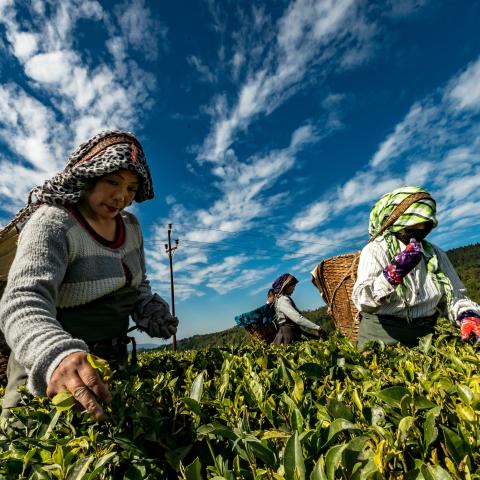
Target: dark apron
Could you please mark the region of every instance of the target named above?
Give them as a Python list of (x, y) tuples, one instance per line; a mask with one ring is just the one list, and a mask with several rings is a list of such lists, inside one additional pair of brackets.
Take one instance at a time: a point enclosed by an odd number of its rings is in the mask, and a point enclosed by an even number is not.
[(387, 345), (391, 345), (399, 343), (409, 347), (413, 347), (418, 345), (419, 338), (434, 332), (437, 319), (437, 315), (412, 319), (410, 323), (405, 319), (389, 315), (378, 315), (367, 313), (362, 313), (357, 345), (361, 351), (367, 342), (374, 340), (380, 340)]
[(295, 323), (287, 319), (286, 321), (280, 325), (279, 325), (277, 333), (274, 340), (274, 344), (279, 345), (287, 345), (293, 342), (299, 341), (301, 338), (302, 332), (300, 327)]
[(75, 338), (83, 339), (89, 347), (90, 352), (111, 362), (114, 368), (120, 364), (126, 363), (128, 356), (127, 349), (128, 339), (127, 334), (130, 316), (134, 309), (135, 302), (139, 296), (136, 288), (129, 286), (120, 289), (85, 305), (72, 308), (57, 309), (57, 319), (65, 330)]
[[(114, 369), (124, 366), (128, 360), (128, 354), (127, 345), (129, 340), (127, 336), (130, 315), (133, 311), (138, 295), (137, 288), (127, 286), (87, 304), (78, 307), (57, 309), (57, 319), (65, 330), (75, 338), (84, 340), (87, 344), (91, 353), (107, 360)], [(8, 382), (2, 404), (2, 417), (8, 417), (9, 413), (7, 409), (16, 406), (21, 398), (17, 390), (20, 385), (24, 385), (28, 379), (25, 369), (15, 360), (14, 355), (10, 354), (7, 370)]]

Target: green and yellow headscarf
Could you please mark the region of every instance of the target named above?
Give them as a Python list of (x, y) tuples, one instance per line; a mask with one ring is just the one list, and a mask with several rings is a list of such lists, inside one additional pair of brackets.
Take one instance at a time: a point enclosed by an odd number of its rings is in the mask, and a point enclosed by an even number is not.
[[(434, 229), (438, 224), (436, 213), (436, 203), (434, 199), (430, 197), (413, 203), (383, 234), (384, 239), (385, 239), (390, 257), (391, 258), (397, 253), (401, 251), (399, 242), (393, 233), (401, 231), (405, 228), (420, 224), (428, 221), (432, 222)], [(373, 207), (370, 214), (369, 231), (370, 236), (373, 237), (380, 229), (382, 225), (394, 210), (406, 197), (419, 192), (428, 193), (426, 190), (416, 186), (404, 186), (382, 196)], [(440, 270), (437, 257), (432, 245), (424, 239), (421, 243), (426, 254), (426, 261), (428, 274), (432, 276), (437, 285), (444, 290), (448, 304), (452, 299), (452, 286), (450, 281), (446, 275)], [(397, 288), (400, 296), (407, 306), (406, 297), (406, 285), (400, 284)]]

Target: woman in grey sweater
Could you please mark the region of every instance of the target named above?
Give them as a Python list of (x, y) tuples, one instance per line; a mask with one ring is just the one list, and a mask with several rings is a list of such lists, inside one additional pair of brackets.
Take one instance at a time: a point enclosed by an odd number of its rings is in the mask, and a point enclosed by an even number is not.
[(325, 333), (321, 327), (304, 317), (300, 312), (293, 301), (290, 296), (292, 295), (298, 281), (293, 275), (286, 273), (276, 279), (272, 285), (272, 288), (275, 295), (275, 304), (276, 319), (278, 326), (278, 331), (273, 343), (277, 345), (284, 345), (301, 340), (302, 330), (308, 333), (312, 332), (312, 335), (319, 338)]
[(130, 316), (150, 336), (168, 338), (175, 333), (178, 320), (172, 317), (165, 301), (152, 292), (146, 276), (141, 228), (136, 218), (123, 210), (135, 200), (139, 202), (153, 198), (151, 175), (140, 144), (133, 134), (115, 131), (101, 133), (80, 146), (70, 157), (65, 169), (32, 191), (29, 199), (30, 217), (20, 233), (17, 251), (0, 304), (0, 327), (12, 351), (7, 371), (8, 383), (2, 405), (2, 416), (8, 416), (10, 408), (18, 403), (17, 387), (24, 383), (32, 394), (52, 396), (67, 389), (85, 409), (99, 420), (104, 414), (100, 402), (110, 400), (111, 396), (107, 386), (87, 361), (87, 353), (91, 352), (117, 364), (123, 364), (127, 357), (127, 333)]

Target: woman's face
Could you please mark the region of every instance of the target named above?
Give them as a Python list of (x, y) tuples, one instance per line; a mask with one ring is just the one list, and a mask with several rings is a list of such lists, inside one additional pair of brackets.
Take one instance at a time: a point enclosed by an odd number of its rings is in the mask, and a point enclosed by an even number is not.
[(92, 218), (99, 220), (108, 220), (112, 219), (122, 210), (131, 204), (139, 187), (139, 177), (136, 173), (126, 169), (122, 169), (105, 175), (96, 182), (92, 190), (87, 192), (83, 201), (80, 205)]
[(396, 237), (405, 244), (409, 243), (411, 238), (416, 238), (414, 239), (418, 241), (422, 241), (429, 234), (433, 227), (433, 223), (429, 221), (417, 224), (410, 227), (405, 228), (397, 233)]
[(294, 290), (295, 290), (296, 284), (294, 284), (287, 286), (284, 290), (284, 294), (289, 295), (293, 294)]

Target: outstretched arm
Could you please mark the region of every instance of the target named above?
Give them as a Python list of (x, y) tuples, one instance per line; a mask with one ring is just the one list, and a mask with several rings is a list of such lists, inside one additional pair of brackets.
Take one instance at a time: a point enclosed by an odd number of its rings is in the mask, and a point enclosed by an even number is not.
[(318, 331), (322, 330), (320, 326), (312, 322), (305, 317), (293, 306), (291, 301), (288, 296), (282, 296), (277, 299), (276, 308), (279, 310), (289, 319), (300, 326), (311, 330)]

